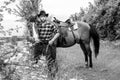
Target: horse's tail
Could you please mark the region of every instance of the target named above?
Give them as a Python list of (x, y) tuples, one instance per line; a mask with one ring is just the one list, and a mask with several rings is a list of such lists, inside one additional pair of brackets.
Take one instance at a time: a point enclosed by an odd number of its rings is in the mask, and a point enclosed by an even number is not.
[(95, 57), (97, 58), (97, 57), (99, 53), (100, 43), (100, 39), (99, 35), (96, 30), (94, 26), (90, 25), (90, 34), (93, 40), (94, 46)]

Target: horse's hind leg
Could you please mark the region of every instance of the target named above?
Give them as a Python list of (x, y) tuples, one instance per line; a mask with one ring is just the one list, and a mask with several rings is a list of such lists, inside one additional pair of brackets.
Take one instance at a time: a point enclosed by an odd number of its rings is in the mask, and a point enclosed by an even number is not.
[(86, 49), (85, 45), (81, 39), (80, 42), (81, 43), (79, 43), (84, 54), (85, 58), (85, 64), (87, 68), (88, 66), (88, 53)]
[(89, 63), (89, 67), (93, 68), (91, 67), (93, 67), (92, 60), (92, 52), (90, 47), (90, 43), (88, 42), (85, 43), (85, 48), (86, 48), (88, 55), (88, 57), (89, 61), (88, 59)]
[(92, 60), (92, 52), (90, 46), (90, 41), (84, 41), (84, 44), (88, 54), (88, 57), (89, 67), (93, 68), (91, 67), (93, 67)]

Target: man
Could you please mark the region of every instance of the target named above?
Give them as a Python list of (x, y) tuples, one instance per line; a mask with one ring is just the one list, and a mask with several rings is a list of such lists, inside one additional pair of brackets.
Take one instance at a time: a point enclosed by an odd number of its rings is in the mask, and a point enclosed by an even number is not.
[[(56, 47), (55, 42), (57, 38), (58, 38), (60, 34), (58, 28), (52, 23), (47, 19), (48, 15), (47, 13), (46, 15), (46, 12), (42, 10), (37, 16), (37, 26), (38, 32), (37, 30), (39, 38), (39, 43), (36, 44), (34, 50), (34, 58), (36, 59), (36, 63), (38, 62), (39, 56), (39, 55), (44, 54), (42, 55), (46, 56), (47, 61), (48, 69), (52, 76), (55, 76), (55, 71), (58, 71), (57, 70), (56, 55)], [(52, 67), (56, 67), (56, 68), (54, 72), (53, 70), (52, 72)]]

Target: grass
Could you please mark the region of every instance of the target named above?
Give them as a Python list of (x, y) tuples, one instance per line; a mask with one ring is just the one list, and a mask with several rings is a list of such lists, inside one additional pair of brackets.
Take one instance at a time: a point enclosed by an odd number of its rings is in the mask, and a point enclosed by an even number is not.
[[(120, 78), (119, 76), (120, 72), (120, 68), (119, 70), (120, 65), (119, 61), (120, 61), (119, 47), (115, 48), (112, 42), (112, 44), (108, 42), (101, 42), (100, 53), (97, 59), (94, 58), (94, 53), (93, 56), (93, 69), (90, 69), (84, 68), (84, 55), (79, 45), (75, 45), (71, 47), (67, 48), (58, 48), (57, 51), (57, 60), (59, 68), (59, 70), (56, 76), (55, 80), (119, 80)], [(0, 79), (3, 80), (4, 80), (7, 74), (9, 76), (5, 79), (8, 80), (45, 80), (50, 80), (46, 78), (48, 73), (46, 65), (45, 66), (44, 62), (40, 61), (39, 62), (37, 65), (37, 66), (32, 65), (31, 56), (33, 55), (29, 52), (29, 48), (25, 48), (28, 46), (21, 42), (17, 45), (16, 49), (18, 49), (18, 51), (13, 55), (11, 51), (11, 53), (4, 56), (6, 58), (3, 58), (3, 64), (5, 60), (10, 59), (7, 61), (15, 63), (16, 61), (16, 64), (11, 64), (1, 67), (1, 71), (2, 70), (0, 74), (1, 74)], [(1, 50), (3, 50), (1, 54), (4, 54), (5, 51), (13, 50), (16, 48), (12, 47), (9, 47), (9, 45), (5, 45), (8, 46), (3, 49), (1, 47)], [(9, 58), (10, 55), (11, 57)], [(11, 56), (12, 54), (13, 56)]]

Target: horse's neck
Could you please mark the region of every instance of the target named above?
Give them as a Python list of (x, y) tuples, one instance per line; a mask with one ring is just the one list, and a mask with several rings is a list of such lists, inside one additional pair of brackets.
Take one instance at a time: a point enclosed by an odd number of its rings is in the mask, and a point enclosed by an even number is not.
[(60, 22), (60, 25), (64, 27), (67, 27), (68, 25), (68, 24), (64, 22)]
[(36, 39), (34, 40), (38, 40), (38, 36), (35, 28), (35, 23), (32, 23), (33, 37)]
[(74, 26), (73, 24), (73, 28), (74, 30), (78, 28), (78, 23), (77, 22), (73, 22)]

